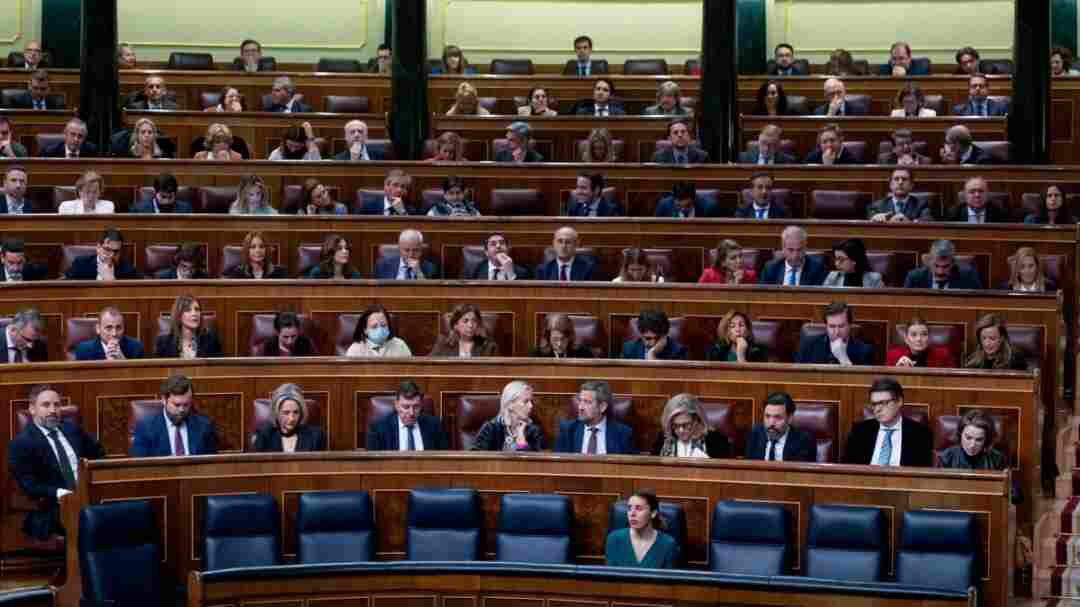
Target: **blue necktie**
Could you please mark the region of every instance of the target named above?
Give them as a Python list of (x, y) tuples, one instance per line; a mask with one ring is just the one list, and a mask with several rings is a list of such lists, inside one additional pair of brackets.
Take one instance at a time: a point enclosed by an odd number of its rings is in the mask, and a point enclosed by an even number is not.
[(582, 63), (578, 63), (578, 75), (581, 76), (588, 76), (588, 72), (587, 65)]
[(406, 270), (406, 279), (409, 280), (415, 280), (416, 276), (415, 272), (412, 267), (407, 267)]
[(790, 286), (797, 286), (796, 277), (796, 269), (789, 269), (787, 275), (785, 282), (785, 285)]
[(413, 426), (406, 426), (406, 429), (408, 437), (407, 445), (408, 451), (416, 451), (416, 446), (415, 439), (413, 431)]
[(892, 450), (891, 438), (896, 429), (897, 428), (882, 428), (882, 430), (885, 434), (879, 454), (876, 463), (882, 466), (886, 466), (890, 465)]
[(759, 208), (755, 208), (756, 219), (765, 219), (765, 209)]

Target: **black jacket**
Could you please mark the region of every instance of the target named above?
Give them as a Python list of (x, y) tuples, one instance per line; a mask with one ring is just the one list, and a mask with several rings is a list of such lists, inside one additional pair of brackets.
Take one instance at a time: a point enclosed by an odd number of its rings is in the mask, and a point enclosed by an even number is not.
[[(475, 438), (468, 450), (483, 451), (502, 451), (506, 437), (506, 428), (500, 417), (495, 417), (482, 425)], [(529, 451), (543, 451), (543, 433), (540, 427), (533, 422), (526, 427), (525, 434)]]
[[(204, 331), (196, 336), (196, 358), (207, 358), (222, 357), (223, 353), (221, 344), (216, 333), (212, 331)], [(155, 340), (154, 355), (158, 358), (180, 358), (178, 339), (173, 334), (159, 335)]]
[[(395, 451), (400, 450), (400, 442), (397, 413), (387, 416), (368, 428), (365, 446), (368, 451), (388, 450)], [(449, 442), (448, 437), (442, 426), (441, 420), (436, 416), (420, 414), (416, 423), (419, 427), (424, 451), (443, 450), (449, 450)]]
[[(923, 425), (903, 417), (901, 426), (902, 440), (900, 466), (929, 467), (933, 466), (932, 437), (930, 430)], [(876, 419), (869, 419), (855, 424), (847, 437), (847, 448), (843, 462), (853, 464), (871, 464), (880, 424)]]
[[(784, 442), (783, 461), (806, 462), (817, 462), (817, 444), (812, 435), (789, 425), (787, 437)], [(755, 460), (766, 460), (765, 450), (768, 445), (768, 437), (764, 425), (757, 423), (748, 434), (744, 455), (746, 459)]]
[[(282, 436), (277, 427), (268, 423), (259, 428), (256, 432), (254, 437), (253, 452), (283, 452)], [(322, 451), (326, 449), (325, 436), (319, 427), (304, 424), (297, 427), (296, 432), (298, 437), (295, 452), (308, 451)]]

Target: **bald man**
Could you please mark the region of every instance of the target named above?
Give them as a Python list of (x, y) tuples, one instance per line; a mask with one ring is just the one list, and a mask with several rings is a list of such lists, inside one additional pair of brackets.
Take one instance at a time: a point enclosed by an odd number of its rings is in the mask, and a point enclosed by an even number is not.
[(847, 116), (864, 115), (866, 108), (858, 106), (853, 104), (849, 105), (846, 100), (846, 87), (842, 80), (835, 78), (830, 78), (825, 81), (823, 88), (824, 92), (825, 103), (815, 109), (814, 114), (821, 116)]
[(438, 279), (442, 277), (439, 267), (433, 262), (423, 259), (423, 235), (420, 231), (413, 229), (406, 229), (399, 234), (398, 245), (398, 255), (384, 257), (377, 262), (375, 273), (375, 279), (392, 280), (415, 280)]
[(588, 281), (593, 279), (594, 263), (591, 258), (577, 255), (579, 240), (576, 230), (568, 225), (558, 229), (554, 234), (553, 243), (554, 258), (547, 262), (537, 266), (534, 274), (537, 280), (549, 280), (565, 282), (574, 281)]

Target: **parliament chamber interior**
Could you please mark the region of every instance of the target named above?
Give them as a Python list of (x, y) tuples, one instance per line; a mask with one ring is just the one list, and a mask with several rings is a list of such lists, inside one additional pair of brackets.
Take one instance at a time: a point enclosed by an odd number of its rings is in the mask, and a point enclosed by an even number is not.
[(1080, 418), (1077, 411), (1080, 225), (1080, 73), (1077, 0), (612, 1), (428, 0), (260, 0), (254, 19), (248, 3), (8, 0), (17, 9), (0, 16), (0, 321), (8, 345), (0, 422), (8, 453), (0, 461), (0, 606), (373, 606), (1062, 605), (1080, 604)]

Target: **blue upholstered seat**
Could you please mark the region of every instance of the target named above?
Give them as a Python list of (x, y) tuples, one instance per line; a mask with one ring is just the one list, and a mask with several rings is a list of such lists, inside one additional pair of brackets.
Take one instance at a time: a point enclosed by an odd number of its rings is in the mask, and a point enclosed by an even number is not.
[(305, 493), (300, 496), (297, 518), (297, 556), (299, 564), (372, 561), (375, 557), (377, 536), (371, 499), (366, 491), (352, 492), (321, 492)]
[(105, 504), (88, 506), (80, 511), (78, 546), (82, 583), (81, 604), (85, 606), (102, 606), (107, 605), (126, 606), (166, 604), (168, 597), (164, 593), (161, 568), (161, 549), (158, 544), (159, 534), (152, 507), (148, 501), (119, 501)]
[(879, 508), (835, 505), (813, 505), (810, 511), (805, 567), (807, 576), (850, 581), (874, 582), (880, 581), (886, 560), (885, 517)]
[(420, 561), (466, 561), (481, 560), (482, 517), (479, 494), (473, 489), (421, 489), (410, 491), (408, 503), (408, 519), (406, 531), (406, 559)]
[(572, 542), (573, 506), (569, 497), (560, 495), (506, 494), (501, 499), (496, 540), (496, 561), (518, 561), (541, 564), (570, 564), (573, 560)]
[(947, 511), (914, 510), (904, 513), (897, 556), (896, 571), (897, 582), (925, 587), (964, 591), (976, 583), (977, 546), (975, 517), (971, 513)]
[(710, 544), (710, 567), (712, 571), (727, 573), (770, 576), (786, 574), (790, 565), (790, 539), (792, 535), (790, 515), (781, 505), (767, 503), (728, 500), (717, 503), (713, 513)]
[(204, 556), (205, 569), (209, 571), (239, 567), (270, 566), (280, 564), (280, 525), (276, 503), (271, 495), (261, 494), (214, 496), (207, 497), (205, 513)]

